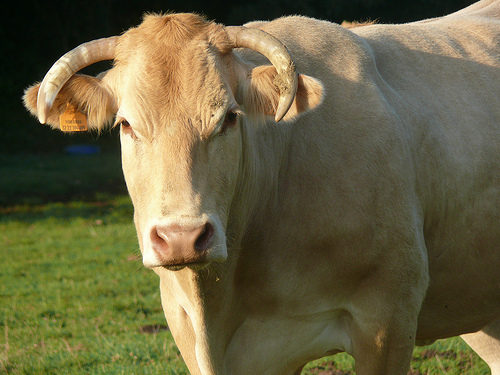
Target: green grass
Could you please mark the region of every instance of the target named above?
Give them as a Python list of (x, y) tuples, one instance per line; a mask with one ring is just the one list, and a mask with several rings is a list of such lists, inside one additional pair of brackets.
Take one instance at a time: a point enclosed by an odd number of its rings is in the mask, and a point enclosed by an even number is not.
[(169, 332), (161, 309), (156, 275), (142, 267), (131, 217), (132, 211), (128, 197), (116, 197), (106, 204), (80, 203), (48, 204), (31, 208), (23, 206), (11, 209), (2, 215), (0, 222), (2, 261), (0, 265), (0, 338), (0, 370), (10, 374), (98, 374), (102, 373), (123, 374), (187, 373)]
[[(120, 193), (124, 188), (117, 155), (107, 155), (85, 158), (53, 155), (41, 157), (0, 158), (0, 191), (3, 201), (0, 205), (0, 247), (2, 255), (0, 265), (0, 374), (188, 374), (187, 370), (169, 332), (161, 309), (157, 276), (142, 266), (132, 219), (133, 210), (128, 197)], [(488, 368), (459, 338), (439, 341), (432, 346), (415, 349), (411, 374), (488, 374)], [(313, 362), (304, 370), (304, 374), (352, 374), (353, 361), (349, 356), (343, 354)]]

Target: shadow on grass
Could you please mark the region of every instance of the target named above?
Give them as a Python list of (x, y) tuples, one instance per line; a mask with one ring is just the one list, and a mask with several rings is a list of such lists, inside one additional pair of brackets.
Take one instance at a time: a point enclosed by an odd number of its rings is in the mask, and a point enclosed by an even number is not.
[(80, 218), (95, 222), (98, 225), (110, 223), (132, 223), (133, 219), (133, 208), (129, 197), (124, 194), (119, 196), (110, 196), (104, 201), (83, 201), (46, 203), (37, 205), (20, 205), (4, 207), (0, 207), (0, 223), (10, 221), (14, 221), (26, 223), (34, 223), (43, 220), (52, 218), (58, 220), (68, 220), (76, 218)]
[(115, 153), (106, 153), (89, 156), (75, 156), (63, 154), (37, 155), (0, 155), (0, 207), (11, 207), (19, 205), (38, 205), (51, 202), (90, 201), (105, 202), (111, 196), (118, 194), (126, 194), (126, 188), (122, 173), (119, 151)]
[(132, 205), (128, 197), (121, 169), (120, 154), (116, 153), (105, 153), (89, 156), (75, 156), (64, 154), (36, 155), (0, 155), (0, 223), (12, 220), (31, 223), (44, 219), (53, 218), (60, 220), (75, 218), (83, 218), (93, 220), (110, 220), (130, 223), (133, 215)]

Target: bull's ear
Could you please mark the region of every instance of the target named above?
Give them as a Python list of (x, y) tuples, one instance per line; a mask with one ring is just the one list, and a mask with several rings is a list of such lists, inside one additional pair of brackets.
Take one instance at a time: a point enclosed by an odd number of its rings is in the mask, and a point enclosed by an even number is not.
[[(277, 73), (276, 69), (272, 66), (260, 66), (253, 69), (242, 94), (245, 110), (254, 115), (260, 114), (275, 116), (278, 106), (280, 93), (275, 81)], [(284, 118), (285, 121), (291, 121), (298, 115), (302, 113), (315, 108), (323, 101), (323, 86), (320, 81), (307, 75), (299, 74), (298, 81), (298, 87), (294, 102)]]
[[(46, 122), (54, 128), (60, 129), (60, 124), (59, 117), (66, 109), (68, 103), (74, 105), (78, 111), (86, 116), (89, 128), (94, 129), (101, 129), (106, 125), (113, 121), (116, 110), (116, 105), (113, 97), (110, 93), (104, 86), (100, 78), (83, 75), (75, 75), (71, 77), (58, 94), (51, 108)], [(23, 99), (25, 107), (35, 116), (37, 116), (37, 97), (40, 84), (38, 83), (25, 90)]]

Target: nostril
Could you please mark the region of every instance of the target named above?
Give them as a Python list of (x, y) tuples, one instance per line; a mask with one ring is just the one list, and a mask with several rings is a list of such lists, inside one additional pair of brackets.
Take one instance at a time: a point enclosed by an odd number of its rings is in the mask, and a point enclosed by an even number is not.
[(194, 246), (196, 251), (201, 252), (203, 252), (207, 250), (210, 245), (210, 241), (213, 236), (214, 232), (214, 229), (212, 224), (208, 223), (206, 223), (203, 229), (203, 230), (196, 240), (195, 244)]
[(154, 245), (167, 246), (168, 246), (168, 240), (167, 233), (161, 228), (155, 226), (151, 232), (151, 240)]

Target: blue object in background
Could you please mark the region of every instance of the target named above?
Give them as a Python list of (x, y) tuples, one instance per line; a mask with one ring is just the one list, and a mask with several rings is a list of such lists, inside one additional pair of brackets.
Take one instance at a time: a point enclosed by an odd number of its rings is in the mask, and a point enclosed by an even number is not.
[(64, 149), (67, 154), (74, 155), (91, 155), (98, 154), (100, 151), (100, 147), (95, 145), (70, 145), (72, 146), (68, 146)]

